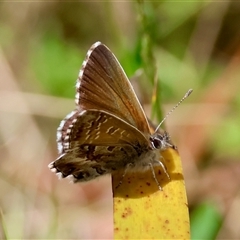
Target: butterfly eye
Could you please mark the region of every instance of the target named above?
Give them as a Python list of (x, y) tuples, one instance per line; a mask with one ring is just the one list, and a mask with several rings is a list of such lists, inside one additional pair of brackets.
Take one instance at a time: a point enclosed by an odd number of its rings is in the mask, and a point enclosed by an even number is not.
[(163, 138), (159, 135), (155, 135), (157, 136), (151, 136), (150, 139), (152, 146), (156, 149), (161, 149), (163, 145)]

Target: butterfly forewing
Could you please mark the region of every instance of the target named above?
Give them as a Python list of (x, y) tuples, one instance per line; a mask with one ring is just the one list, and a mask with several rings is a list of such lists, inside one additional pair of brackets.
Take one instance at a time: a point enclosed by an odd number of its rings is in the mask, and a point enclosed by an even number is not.
[(78, 181), (86, 181), (101, 175), (112, 172), (115, 170), (124, 169), (129, 164), (133, 164), (140, 155), (148, 152), (151, 146), (149, 146), (149, 142), (141, 132), (126, 122), (113, 115), (103, 111), (93, 110), (89, 110), (87, 111), (83, 111), (77, 115), (75, 119), (69, 127), (66, 139), (68, 139), (69, 144), (69, 148), (65, 149), (65, 153), (58, 158), (52, 165), (52, 168), (56, 169), (57, 172), (61, 172), (63, 177), (70, 175), (73, 176), (75, 182)]
[(111, 51), (104, 45), (97, 41), (90, 49), (80, 71), (77, 85), (76, 104), (80, 110), (84, 110), (93, 109), (105, 111), (114, 115), (124, 120), (135, 127), (140, 131), (146, 134), (150, 132), (148, 123), (146, 117), (129, 81), (126, 75), (118, 61)]
[(85, 144), (83, 143), (106, 145), (107, 146), (113, 144), (121, 144), (125, 143), (126, 144), (135, 145), (138, 143), (147, 143), (148, 141), (142, 133), (136, 128), (132, 126), (123, 120), (117, 117), (112, 114), (102, 111), (96, 110), (86, 110), (79, 113), (76, 119), (69, 135), (70, 148), (73, 148), (72, 143), (77, 142), (80, 144)]

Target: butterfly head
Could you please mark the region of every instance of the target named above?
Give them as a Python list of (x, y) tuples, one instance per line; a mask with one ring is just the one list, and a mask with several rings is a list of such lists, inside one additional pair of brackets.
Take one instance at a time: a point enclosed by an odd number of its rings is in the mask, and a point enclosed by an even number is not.
[(169, 134), (165, 131), (162, 133), (158, 133), (160, 132), (154, 133), (155, 134), (151, 135), (150, 140), (153, 150), (154, 149), (166, 150), (168, 148), (174, 148), (174, 149), (176, 148), (171, 142)]
[(166, 150), (168, 148), (172, 148), (176, 150), (177, 150), (177, 147), (171, 143), (170, 137), (168, 133), (166, 131), (162, 132), (160, 128), (160, 127), (162, 124), (177, 107), (191, 94), (193, 90), (191, 89), (189, 89), (182, 99), (170, 110), (160, 123), (155, 130), (154, 134), (150, 136), (151, 147), (154, 149)]

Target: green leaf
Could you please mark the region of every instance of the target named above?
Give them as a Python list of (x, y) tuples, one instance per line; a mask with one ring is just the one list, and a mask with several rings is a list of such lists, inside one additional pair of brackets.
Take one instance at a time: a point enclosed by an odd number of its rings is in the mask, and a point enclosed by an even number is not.
[(222, 221), (222, 217), (219, 212), (213, 204), (205, 203), (204, 203), (200, 205), (191, 213), (190, 217), (191, 229), (191, 239), (206, 239), (210, 240), (211, 239), (215, 239), (216, 236), (221, 226)]

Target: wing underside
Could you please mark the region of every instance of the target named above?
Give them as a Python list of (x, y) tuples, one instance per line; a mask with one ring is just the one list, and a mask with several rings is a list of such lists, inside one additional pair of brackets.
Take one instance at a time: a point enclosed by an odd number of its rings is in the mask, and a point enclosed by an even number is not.
[[(54, 162), (52, 163), (51, 167), (56, 172), (60, 172), (64, 178), (72, 174), (74, 181), (86, 181), (107, 173), (117, 170), (125, 168), (127, 164), (133, 163), (143, 153), (149, 150), (147, 138), (141, 132), (126, 122), (106, 112), (94, 110), (88, 110), (77, 114), (73, 113), (69, 118), (75, 117), (75, 120), (71, 119), (65, 134), (65, 137), (62, 144), (64, 150), (62, 155)], [(63, 124), (64, 129), (67, 127)]]

